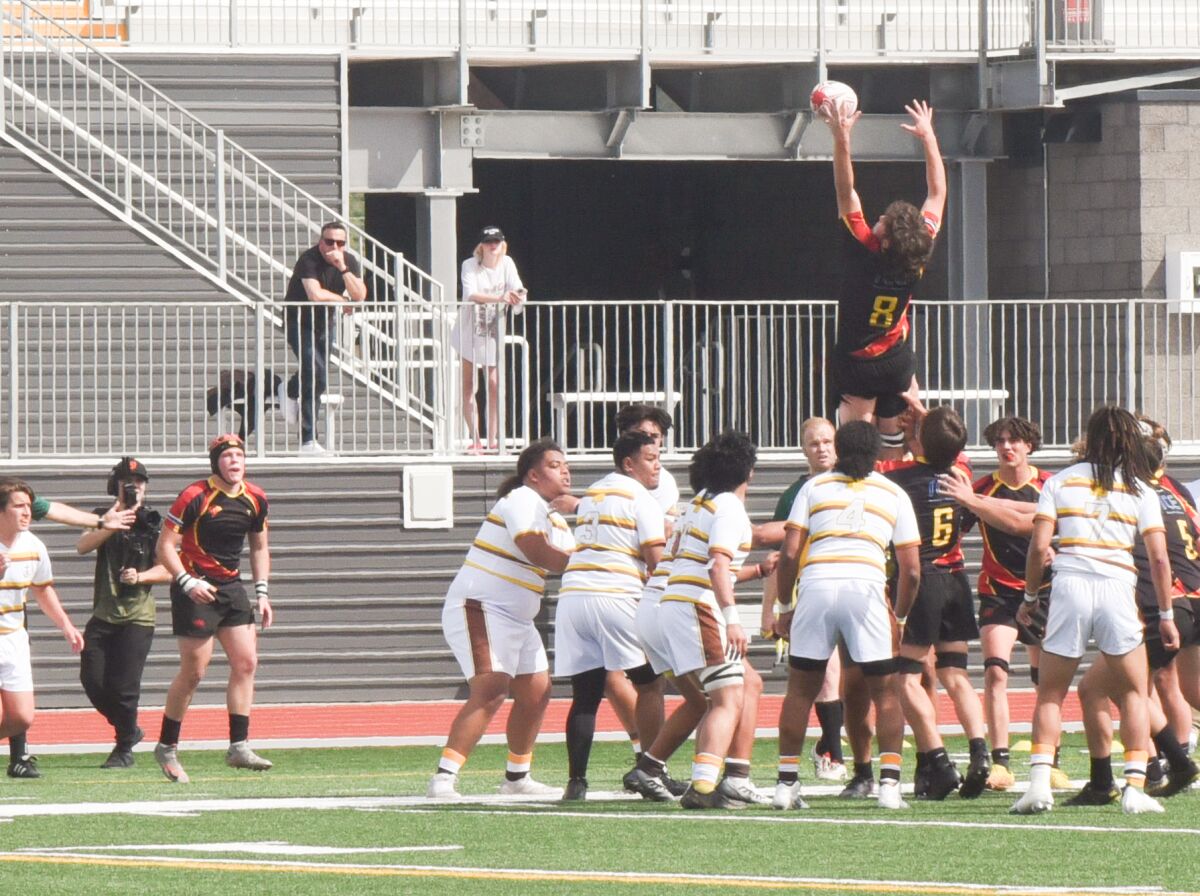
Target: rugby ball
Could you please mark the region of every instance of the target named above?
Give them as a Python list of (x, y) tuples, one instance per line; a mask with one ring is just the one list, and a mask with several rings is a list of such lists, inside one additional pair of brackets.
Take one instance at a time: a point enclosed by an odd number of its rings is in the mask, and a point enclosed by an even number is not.
[(858, 107), (858, 100), (855, 91), (848, 85), (842, 82), (829, 80), (819, 83), (813, 90), (810, 97), (810, 103), (813, 112), (824, 120), (829, 121), (833, 118), (836, 110), (840, 108), (845, 116), (855, 112)]

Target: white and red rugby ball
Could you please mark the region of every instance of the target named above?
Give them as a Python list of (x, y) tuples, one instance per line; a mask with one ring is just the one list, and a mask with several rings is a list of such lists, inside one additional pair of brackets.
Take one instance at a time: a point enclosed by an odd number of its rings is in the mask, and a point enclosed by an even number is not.
[(858, 109), (858, 99), (854, 90), (848, 85), (842, 82), (830, 80), (818, 83), (811, 93), (810, 100), (812, 111), (824, 120), (828, 121), (833, 118), (836, 110), (840, 108), (844, 115), (850, 115)]

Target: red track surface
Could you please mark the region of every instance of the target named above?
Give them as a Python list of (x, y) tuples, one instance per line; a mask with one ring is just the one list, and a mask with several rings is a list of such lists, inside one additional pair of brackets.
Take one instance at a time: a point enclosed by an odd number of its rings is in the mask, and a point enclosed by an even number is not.
[[(383, 704), (272, 705), (254, 708), (251, 736), (259, 739), (353, 737), (445, 737), (460, 702), (406, 702)], [(38, 713), (28, 736), (32, 745), (96, 744), (109, 741), (113, 733), (100, 716), (92, 710), (44, 710)], [(188, 712), (183, 731), (185, 740), (222, 740), (228, 736), (227, 715), (222, 707), (195, 707)], [(562, 734), (570, 701), (558, 698), (551, 702), (542, 729), (545, 734)], [(1035, 697), (1033, 691), (1010, 693), (1012, 723), (1030, 723)], [(782, 697), (770, 695), (763, 697), (759, 715), (759, 727), (775, 728)], [(161, 710), (143, 710), (138, 721), (151, 739), (160, 730)], [(606, 702), (597, 719), (597, 730), (612, 732), (621, 728)], [(1065, 723), (1081, 719), (1078, 703), (1073, 692), (1062, 710)], [(955, 720), (953, 709), (945, 695), (940, 695), (939, 718), (948, 724)], [(489, 733), (503, 733), (510, 703), (505, 705), (490, 725)]]

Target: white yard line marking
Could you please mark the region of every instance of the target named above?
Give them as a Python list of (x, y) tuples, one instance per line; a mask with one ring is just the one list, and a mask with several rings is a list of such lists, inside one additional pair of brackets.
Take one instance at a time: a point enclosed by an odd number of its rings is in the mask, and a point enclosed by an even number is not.
[(828, 818), (799, 813), (777, 813), (753, 810), (723, 814), (690, 814), (668, 807), (658, 812), (590, 812), (554, 809), (562, 803), (533, 797), (479, 795), (451, 803), (439, 803), (422, 796), (388, 797), (296, 797), (238, 798), (48, 804), (0, 805), (0, 822), (19, 817), (58, 817), (107, 815), (172, 816), (190, 817), (203, 812), (348, 810), (387, 811), (416, 814), (532, 814), (536, 816), (578, 818), (600, 821), (693, 822), (896, 827), (998, 830), (1021, 832), (1076, 832), (1102, 834), (1166, 834), (1180, 836), (1200, 836), (1200, 829), (1165, 827), (1123, 827), (1077, 824), (1044, 824), (998, 821), (919, 820), (880, 814), (872, 818)]
[(657, 886), (666, 885), (705, 886), (722, 885), (761, 889), (794, 889), (798, 887), (835, 892), (877, 893), (881, 888), (900, 893), (940, 896), (973, 896), (990, 893), (1012, 896), (1122, 896), (1126, 894), (1154, 894), (1158, 896), (1196, 896), (1200, 894), (1165, 891), (1160, 887), (1053, 887), (926, 881), (882, 880), (622, 871), (562, 870), (313, 862), (291, 861), (256, 861), (193, 857), (184, 859), (168, 857), (125, 855), (102, 856), (86, 853), (47, 852), (0, 853), (0, 862), (36, 862), (135, 868), (168, 867), (195, 870), (220, 870), (244, 872), (314, 873), (328, 875), (385, 877), (392, 876), (437, 878), (617, 883)]

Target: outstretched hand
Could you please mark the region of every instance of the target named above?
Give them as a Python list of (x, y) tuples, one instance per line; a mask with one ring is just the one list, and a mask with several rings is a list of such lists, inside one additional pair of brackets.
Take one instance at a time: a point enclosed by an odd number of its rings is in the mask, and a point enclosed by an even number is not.
[(904, 107), (912, 119), (912, 124), (902, 124), (901, 127), (915, 137), (922, 140), (934, 136), (933, 123), (933, 109), (926, 101), (914, 99), (911, 103)]
[(833, 115), (825, 119), (829, 127), (836, 137), (843, 136), (848, 138), (852, 128), (862, 115), (862, 111), (857, 111), (847, 114), (841, 104), (835, 102)]

